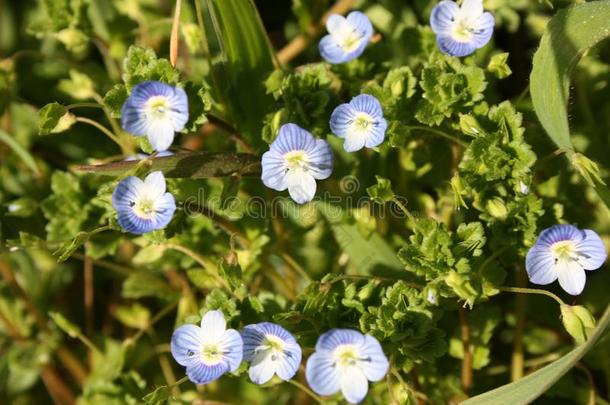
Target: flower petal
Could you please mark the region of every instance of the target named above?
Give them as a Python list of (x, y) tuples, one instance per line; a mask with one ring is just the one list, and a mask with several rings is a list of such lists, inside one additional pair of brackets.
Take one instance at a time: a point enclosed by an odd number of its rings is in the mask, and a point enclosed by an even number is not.
[(126, 210), (130, 211), (133, 204), (138, 198), (144, 186), (144, 182), (140, 179), (134, 176), (129, 176), (119, 182), (112, 194), (112, 205), (117, 211)]
[(583, 240), (576, 245), (579, 262), (585, 270), (595, 270), (601, 267), (607, 259), (607, 250), (602, 240), (596, 232), (586, 229), (588, 230), (584, 230), (585, 236)]
[(332, 64), (338, 64), (346, 62), (346, 54), (342, 47), (336, 42), (335, 38), (331, 35), (325, 35), (321, 40), (319, 44), (319, 50), (321, 55), (324, 60)]
[(235, 329), (229, 329), (225, 331), (221, 341), (223, 349), (224, 357), (228, 365), (228, 369), (232, 372), (236, 370), (239, 366), (242, 361), (243, 357), (243, 341), (241, 335)]
[(266, 355), (264, 351), (258, 353), (253, 359), (250, 367), (248, 372), (251, 380), (253, 382), (256, 384), (264, 384), (272, 378), (276, 371), (276, 361), (273, 360), (270, 355)]
[(157, 198), (165, 194), (166, 190), (166, 181), (164, 176), (161, 171), (155, 171), (148, 174), (144, 181), (145, 186), (147, 190), (147, 195), (152, 198)]
[(199, 354), (201, 350), (203, 338), (202, 330), (197, 325), (187, 324), (176, 329), (172, 335), (170, 346), (171, 352), (176, 362), (183, 366), (193, 365), (199, 363)]
[(306, 365), (306, 380), (314, 392), (321, 395), (332, 395), (340, 390), (339, 376), (334, 365), (334, 361), (329, 352), (314, 352), (309, 358)]
[(359, 150), (364, 147), (366, 142), (367, 136), (366, 132), (362, 131), (355, 131), (348, 134), (345, 139), (343, 146), (346, 152), (354, 152)]
[(351, 366), (345, 368), (340, 377), (340, 383), (342, 394), (349, 403), (355, 404), (360, 402), (365, 398), (368, 391), (368, 382), (366, 376), (360, 368), (355, 366)]
[(474, 32), (472, 42), (476, 48), (480, 48), (486, 45), (492, 37), (495, 24), (494, 18), (492, 14), (488, 12), (486, 12), (477, 19), (473, 26)]
[(154, 221), (151, 219), (144, 219), (139, 217), (135, 214), (133, 210), (129, 209), (130, 210), (118, 210), (118, 214), (117, 218), (119, 224), (124, 231), (135, 234), (142, 234), (150, 232), (156, 229)]
[(351, 128), (352, 124), (355, 120), (357, 111), (354, 108), (350, 103), (342, 104), (335, 108), (331, 115), (330, 121), (329, 123), (332, 133), (339, 137), (344, 138)]
[(430, 18), (430, 25), (434, 33), (439, 34), (447, 34), (451, 32), (456, 18), (460, 10), (459, 6), (454, 1), (444, 0), (437, 4), (432, 10)]
[(206, 342), (220, 342), (224, 337), (226, 329), (226, 321), (223, 313), (219, 310), (213, 310), (206, 312), (201, 321), (201, 328), (203, 332)]
[(387, 373), (389, 366), (388, 360), (384, 353), (380, 344), (377, 339), (369, 335), (365, 335), (364, 343), (360, 349), (360, 356), (367, 361), (360, 361), (358, 364), (362, 370), (367, 379), (374, 382), (382, 380)]
[(290, 342), (286, 344), (283, 356), (277, 360), (276, 369), (276, 373), (282, 380), (286, 381), (291, 379), (297, 372), (299, 368), (301, 361), (302, 355), (302, 351), (299, 345), (295, 342)]
[(302, 170), (290, 170), (286, 176), (286, 182), (288, 186), (288, 190), (291, 197), (297, 204), (303, 204), (312, 200), (316, 192), (316, 183), (314, 177), (309, 173)]
[(446, 54), (453, 56), (460, 57), (467, 56), (471, 54), (477, 49), (473, 42), (465, 42), (457, 41), (448, 35), (441, 34), (437, 38), (437, 43), (441, 51)]
[(158, 198), (155, 202), (155, 212), (156, 214), (154, 218), (154, 229), (160, 229), (164, 228), (168, 225), (171, 220), (176, 209), (175, 199), (171, 193), (165, 193), (164, 195)]
[(582, 241), (584, 237), (584, 232), (580, 230), (574, 226), (566, 224), (561, 224), (559, 225), (555, 225), (551, 227), (544, 230), (539, 236), (538, 240), (536, 241), (536, 245), (550, 246), (555, 243), (561, 241), (570, 240), (578, 243)]
[(277, 151), (282, 155), (288, 152), (299, 150), (303, 150), (307, 151), (313, 149), (315, 146), (315, 138), (307, 131), (295, 124), (290, 123), (282, 126), (275, 141), (271, 144), (271, 150)]
[(460, 11), (462, 16), (467, 18), (474, 19), (478, 18), (482, 15), (484, 10), (483, 5), (483, 0), (464, 0), (461, 6), (461, 10)]
[(261, 178), (265, 186), (278, 191), (283, 191), (287, 189), (286, 174), (285, 162), (283, 156), (277, 151), (272, 149), (263, 154), (261, 163), (262, 167), (262, 171)]
[(365, 45), (368, 43), (373, 33), (373, 28), (370, 19), (363, 13), (359, 11), (353, 11), (348, 14), (346, 19), (351, 29), (357, 31)]
[(584, 270), (581, 265), (574, 261), (560, 260), (556, 267), (560, 286), (568, 293), (572, 295), (578, 295), (583, 291), (586, 281), (586, 275)]
[(541, 285), (546, 285), (555, 281), (558, 277), (554, 262), (554, 258), (549, 247), (536, 245), (528, 251), (526, 258), (526, 269), (530, 282)]
[(152, 147), (157, 151), (165, 151), (170, 147), (174, 139), (175, 130), (171, 119), (157, 119), (149, 122), (147, 131), (148, 139)]
[(352, 99), (349, 104), (352, 106), (355, 111), (359, 112), (363, 112), (375, 119), (383, 118), (383, 111), (380, 102), (374, 96), (367, 94), (360, 94)]
[(346, 18), (339, 14), (333, 14), (329, 16), (326, 22), (326, 27), (328, 32), (333, 35), (343, 35), (344, 32), (349, 32), (350, 27)]
[(333, 168), (334, 156), (330, 145), (326, 140), (317, 139), (314, 148), (308, 152), (309, 166), (309, 172), (313, 177), (315, 179), (322, 180), (331, 176)]
[(187, 367), (187, 376), (193, 383), (198, 384), (206, 384), (213, 381), (217, 379), (227, 372), (227, 367), (225, 363), (220, 363), (213, 365), (207, 365), (203, 363), (198, 363)]
[(338, 346), (344, 344), (348, 344), (363, 345), (365, 340), (363, 334), (355, 330), (349, 329), (332, 329), (326, 332), (319, 337), (316, 346), (316, 351), (332, 351)]

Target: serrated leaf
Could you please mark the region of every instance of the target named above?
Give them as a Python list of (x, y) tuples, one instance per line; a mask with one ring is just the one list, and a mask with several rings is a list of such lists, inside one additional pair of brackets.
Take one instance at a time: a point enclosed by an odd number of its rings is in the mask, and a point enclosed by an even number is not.
[(53, 133), (61, 132), (66, 130), (75, 123), (75, 118), (66, 107), (58, 103), (54, 102), (46, 105), (39, 112), (39, 131), (40, 135), (47, 135)]

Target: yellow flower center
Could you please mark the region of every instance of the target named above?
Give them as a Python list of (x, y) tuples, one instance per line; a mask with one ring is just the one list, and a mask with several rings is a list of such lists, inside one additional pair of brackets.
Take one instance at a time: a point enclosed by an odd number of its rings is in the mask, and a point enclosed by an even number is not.
[(554, 243), (551, 247), (551, 251), (556, 261), (561, 260), (574, 260), (576, 256), (576, 249), (574, 244), (572, 241), (566, 240), (567, 241), (562, 241)]
[(221, 346), (215, 343), (211, 343), (207, 344), (204, 344), (202, 348), (201, 355), (202, 360), (205, 364), (209, 365), (213, 365), (217, 364), (222, 361), (223, 356), (223, 352)]
[(146, 198), (138, 200), (134, 205), (134, 213), (139, 217), (145, 219), (151, 219), (154, 215), (156, 211), (154, 201)]
[(360, 358), (359, 353), (357, 349), (354, 345), (344, 344), (335, 349), (334, 353), (334, 357), (336, 364), (340, 367), (346, 367), (356, 365)]
[(292, 151), (284, 154), (284, 159), (286, 167), (290, 170), (297, 169), (304, 169), (308, 165), (308, 161), (307, 154), (303, 151)]
[(453, 32), (453, 38), (458, 41), (463, 42), (471, 42), (473, 35), (473, 30), (468, 21), (466, 20), (461, 20), (456, 23)]
[(353, 30), (343, 37), (341, 42), (341, 46), (345, 52), (350, 52), (354, 50), (358, 47), (360, 42), (362, 38), (357, 31)]
[(149, 115), (153, 118), (166, 118), (167, 112), (171, 109), (169, 103), (166, 97), (162, 96), (152, 96), (147, 102), (147, 108)]
[(368, 131), (370, 127), (374, 122), (373, 118), (369, 115), (365, 113), (358, 113), (354, 121), (354, 126), (355, 124), (356, 128), (362, 131)]

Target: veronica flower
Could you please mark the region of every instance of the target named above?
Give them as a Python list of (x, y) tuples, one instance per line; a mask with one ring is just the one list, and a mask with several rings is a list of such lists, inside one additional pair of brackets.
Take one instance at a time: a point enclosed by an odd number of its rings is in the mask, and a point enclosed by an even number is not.
[(601, 267), (607, 258), (606, 248), (598, 235), (593, 230), (581, 230), (571, 225), (556, 225), (543, 231), (534, 245), (529, 251), (526, 258), (526, 268), (530, 281), (535, 284), (547, 285), (558, 279), (561, 287), (568, 293), (572, 295), (578, 295), (583, 291), (586, 280), (585, 270), (595, 270)]
[(361, 149), (366, 146), (368, 148), (376, 147), (383, 142), (387, 126), (387, 122), (384, 118), (382, 109), (378, 100), (373, 96), (366, 94), (362, 94), (355, 97), (348, 103), (337, 106), (330, 117), (330, 127), (332, 132), (336, 135), (345, 139), (344, 144), (344, 149), (348, 152), (353, 152)]
[(242, 360), (243, 350), (243, 343), (239, 332), (233, 329), (226, 329), (226, 323), (223, 313), (217, 310), (207, 312), (203, 317), (200, 327), (190, 324), (184, 325), (175, 330), (171, 339), (171, 353), (175, 360), (181, 365), (186, 367), (186, 374), (191, 381), (196, 384), (205, 384), (215, 380), (227, 372), (234, 372), (239, 366)]
[(326, 28), (330, 34), (323, 37), (319, 44), (319, 49), (322, 57), (328, 62), (334, 64), (344, 63), (352, 60), (360, 56), (364, 51), (373, 33), (373, 28), (371, 23), (367, 16), (361, 12), (357, 11), (353, 11), (346, 18), (338, 14), (334, 14), (329, 17), (326, 23)]
[(150, 143), (155, 150), (160, 151), (167, 150), (173, 141), (175, 132), (183, 130), (189, 116), (187, 95), (184, 90), (178, 87), (174, 87), (164, 83), (153, 81), (148, 81), (136, 85), (122, 108), (122, 126), (124, 130), (136, 136), (147, 136)]
[(333, 156), (329, 143), (324, 140), (316, 139), (307, 131), (294, 124), (285, 124), (280, 128), (278, 136), (271, 145), (270, 150), (262, 155), (262, 181), (268, 187), (278, 191), (288, 190), (291, 197), (295, 202), (302, 204), (312, 200), (316, 191), (316, 181), (328, 178), (332, 174)]
[(483, 0), (464, 0), (460, 8), (455, 1), (443, 0), (435, 6), (431, 13), (430, 24), (433, 31), (437, 36), (437, 44), (442, 52), (454, 56), (460, 57), (470, 55), (476, 50), (486, 45), (489, 41), (492, 35), (495, 22), (492, 14), (488, 12), (484, 12), (483, 5)]
[(166, 182), (162, 172), (157, 171), (149, 174), (144, 181), (134, 176), (127, 177), (118, 184), (112, 195), (112, 203), (118, 214), (118, 222), (124, 231), (136, 234), (141, 234), (164, 228), (171, 220), (176, 208), (174, 197), (166, 191)]
[(244, 360), (252, 362), (249, 369), (249, 376), (252, 381), (257, 384), (263, 384), (267, 382), (276, 374), (284, 381), (289, 380), (295, 375), (300, 365), (302, 353), (300, 347), (293, 336), (286, 330), (279, 325), (267, 322), (257, 324), (247, 325), (242, 332), (242, 336), (244, 344)]
[(351, 403), (358, 403), (364, 399), (368, 390), (368, 381), (376, 382), (384, 378), (389, 368), (389, 363), (378, 341), (370, 335), (364, 335), (357, 331), (348, 329), (333, 329), (319, 336), (316, 346), (316, 350), (309, 358), (306, 365), (306, 378), (311, 388), (320, 395), (332, 395), (340, 390), (347, 401)]

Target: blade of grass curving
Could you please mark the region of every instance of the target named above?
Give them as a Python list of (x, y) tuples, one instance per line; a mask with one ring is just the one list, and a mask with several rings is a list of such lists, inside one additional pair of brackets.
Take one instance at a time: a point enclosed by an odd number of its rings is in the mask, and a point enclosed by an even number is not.
[(26, 166), (32, 170), (38, 176), (40, 173), (35, 161), (32, 155), (15, 140), (11, 135), (4, 131), (0, 129), (0, 141), (6, 144), (13, 152), (19, 156)]
[(203, 19), (205, 28), (206, 46), (210, 53), (212, 69), (211, 78), (216, 97), (227, 109), (228, 118), (254, 147), (262, 145), (261, 131), (264, 117), (272, 100), (266, 92), (264, 81), (274, 69), (274, 53), (259, 15), (252, 0), (196, 0), (202, 2)]
[[(168, 178), (202, 178), (236, 176), (251, 176), (260, 174), (260, 161), (259, 157), (251, 154), (194, 152), (177, 154), (172, 156), (148, 159), (151, 171), (162, 171)], [(138, 161), (123, 161), (113, 163), (97, 165), (83, 165), (75, 166), (74, 170), (78, 172), (92, 173), (110, 176), (122, 176), (144, 162)]]
[(596, 329), (589, 339), (584, 343), (554, 362), (538, 370), (519, 380), (480, 395), (474, 397), (462, 402), (462, 405), (493, 405), (516, 404), (526, 404), (530, 403), (546, 391), (573, 367), (577, 364), (584, 355), (595, 345), (610, 326), (610, 303), (600, 320)]

